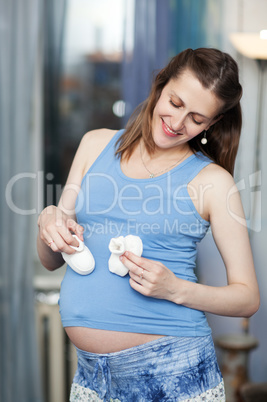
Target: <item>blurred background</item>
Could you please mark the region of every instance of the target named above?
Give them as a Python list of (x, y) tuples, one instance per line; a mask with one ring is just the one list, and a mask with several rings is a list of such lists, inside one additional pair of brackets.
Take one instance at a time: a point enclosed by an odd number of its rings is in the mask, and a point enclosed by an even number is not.
[[(58, 202), (74, 154), (84, 133), (92, 129), (104, 127), (114, 129), (123, 128), (133, 109), (147, 97), (153, 75), (168, 62), (170, 58), (185, 48), (216, 47), (231, 54), (238, 61), (244, 93), (242, 101), (244, 125), (236, 166), (235, 177), (244, 205), (261, 293), (261, 306), (258, 312), (249, 320), (208, 315), (221, 367), (225, 372), (229, 402), (242, 400), (236, 394), (244, 383), (267, 383), (267, 280), (266, 257), (267, 221), (266, 210), (267, 190), (265, 149), (267, 152), (266, 62), (264, 55), (249, 57), (238, 50), (229, 37), (234, 32), (258, 34), (267, 27), (267, 0), (28, 0), (0, 0), (0, 179), (1, 187), (0, 210), (1, 221), (0, 286), (0, 402), (62, 402), (67, 401), (72, 377), (75, 370), (75, 355), (62, 330), (57, 305), (60, 284), (64, 273), (64, 267), (53, 273), (47, 272), (39, 263), (35, 247), (38, 215), (45, 206)], [(224, 286), (226, 279), (224, 266), (209, 232), (199, 248), (198, 275), (203, 283)], [(265, 52), (267, 60), (267, 39), (262, 39)]]

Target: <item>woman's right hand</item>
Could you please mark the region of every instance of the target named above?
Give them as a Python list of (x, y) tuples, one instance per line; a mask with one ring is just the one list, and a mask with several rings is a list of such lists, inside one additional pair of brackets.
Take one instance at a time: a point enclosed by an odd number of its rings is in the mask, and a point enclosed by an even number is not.
[(59, 208), (53, 205), (52, 205), (45, 208), (40, 214), (38, 219), (39, 233), (40, 238), (52, 251), (60, 253), (63, 252), (70, 254), (74, 253), (76, 251), (69, 246), (77, 246), (79, 245), (77, 240), (71, 234), (76, 234), (79, 239), (83, 241), (83, 227), (77, 223), (74, 219), (71, 218)]

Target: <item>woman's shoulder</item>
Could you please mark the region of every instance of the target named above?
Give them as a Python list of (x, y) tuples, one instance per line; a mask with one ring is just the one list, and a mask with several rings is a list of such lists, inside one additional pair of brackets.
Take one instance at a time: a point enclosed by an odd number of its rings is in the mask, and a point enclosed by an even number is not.
[(228, 194), (236, 188), (235, 182), (233, 177), (227, 170), (215, 163), (210, 163), (203, 169), (199, 173), (195, 178), (194, 181), (196, 185), (202, 188), (208, 188), (209, 190), (207, 193), (215, 195), (217, 199), (217, 197), (221, 197), (226, 198)]
[(188, 190), (191, 197), (194, 201), (195, 206), (203, 218), (207, 220), (210, 220), (211, 213), (215, 206), (226, 205), (229, 197), (232, 193), (237, 191), (234, 180), (231, 174), (223, 168), (215, 163), (210, 163), (204, 167), (190, 183)]
[(205, 184), (209, 184), (213, 185), (214, 188), (222, 187), (227, 186), (225, 187), (232, 186), (234, 183), (234, 179), (233, 177), (227, 170), (215, 163), (209, 163), (199, 174), (199, 179)]
[(90, 131), (85, 134), (84, 135), (81, 142), (81, 146), (86, 146), (86, 147), (90, 146), (94, 146), (98, 149), (104, 148), (118, 131), (119, 130), (114, 130), (103, 128), (102, 129), (98, 129)]
[(87, 132), (82, 138), (79, 148), (80, 148), (80, 154), (84, 162), (84, 173), (86, 173), (90, 167), (98, 157), (112, 139), (119, 130), (113, 130), (102, 128), (104, 129), (98, 129)]
[(194, 184), (201, 189), (201, 193), (205, 201), (206, 206), (208, 209), (209, 216), (214, 210), (223, 212), (231, 200), (237, 196), (240, 198), (238, 189), (236, 185), (233, 177), (227, 170), (220, 166), (214, 163), (211, 163), (204, 168), (197, 177), (197, 183)]

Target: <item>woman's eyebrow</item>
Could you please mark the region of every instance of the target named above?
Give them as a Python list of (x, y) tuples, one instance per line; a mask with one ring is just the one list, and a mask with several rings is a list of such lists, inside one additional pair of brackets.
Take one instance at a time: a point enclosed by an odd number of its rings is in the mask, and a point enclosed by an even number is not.
[[(179, 102), (180, 104), (181, 102), (182, 106), (186, 106), (185, 102), (175, 93), (173, 92), (170, 94), (175, 97)], [(208, 117), (198, 112), (190, 112), (193, 114), (200, 115), (198, 116), (202, 117), (206, 119), (210, 119)]]

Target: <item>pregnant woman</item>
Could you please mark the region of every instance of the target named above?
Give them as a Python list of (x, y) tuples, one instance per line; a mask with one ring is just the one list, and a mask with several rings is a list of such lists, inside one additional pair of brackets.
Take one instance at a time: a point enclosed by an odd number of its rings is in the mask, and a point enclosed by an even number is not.
[[(91, 252), (95, 263), (93, 271), (87, 275), (81, 275), (68, 266), (62, 283), (59, 303), (62, 322), (68, 336), (77, 349), (78, 367), (73, 381), (70, 401), (202, 401), (225, 401), (223, 381), (217, 362), (210, 329), (204, 312), (227, 316), (248, 317), (254, 314), (259, 306), (259, 293), (242, 205), (232, 177), (242, 124), (240, 102), (242, 91), (239, 81), (237, 64), (229, 55), (218, 50), (201, 48), (196, 50), (188, 49), (179, 54), (156, 76), (148, 98), (131, 117), (125, 130), (116, 131), (105, 129), (96, 130), (85, 134), (78, 149), (58, 206), (48, 206), (39, 216), (38, 252), (43, 266), (52, 271), (63, 265), (62, 251), (71, 259), (78, 245), (77, 236)], [(201, 241), (210, 227), (216, 244), (224, 262), (227, 275), (227, 285), (219, 287), (209, 286), (198, 283), (195, 273), (197, 243)], [(139, 238), (142, 243), (142, 256), (127, 249), (116, 260), (127, 269), (123, 277), (109, 270), (110, 240), (131, 235)]]

